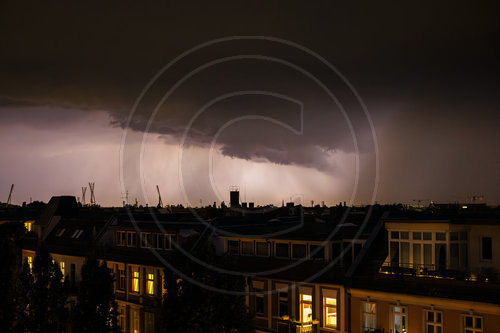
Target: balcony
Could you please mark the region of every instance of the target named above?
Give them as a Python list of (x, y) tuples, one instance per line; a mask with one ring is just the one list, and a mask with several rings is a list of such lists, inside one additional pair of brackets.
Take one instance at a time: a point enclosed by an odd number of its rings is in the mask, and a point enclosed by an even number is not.
[(448, 269), (431, 264), (427, 265), (418, 265), (411, 263), (404, 263), (398, 264), (388, 262), (384, 262), (379, 269), (379, 273), (403, 276), (422, 277), (446, 279), (465, 281), (492, 282), (496, 282), (500, 281), (500, 274), (497, 273), (491, 270), (477, 273)]
[(303, 323), (291, 320), (280, 319), (277, 326), (278, 330), (277, 329), (278, 333), (315, 333), (319, 332), (318, 328), (319, 326), (319, 322), (315, 321), (307, 323)]

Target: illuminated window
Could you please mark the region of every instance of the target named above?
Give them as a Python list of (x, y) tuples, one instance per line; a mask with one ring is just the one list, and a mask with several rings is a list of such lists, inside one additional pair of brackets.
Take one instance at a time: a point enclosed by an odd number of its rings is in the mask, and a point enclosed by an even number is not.
[(133, 271), (132, 282), (132, 291), (138, 293), (139, 291), (139, 271)]
[(407, 318), (407, 307), (395, 306), (392, 309), (392, 331), (395, 333), (406, 333), (408, 329)]
[(425, 332), (428, 333), (442, 333), (443, 329), (442, 312), (438, 311), (434, 311), (428, 310), (425, 315), (425, 321), (426, 319), (425, 328)]
[(300, 318), (302, 323), (307, 323), (312, 322), (312, 295), (302, 294), (300, 294)]
[(154, 274), (148, 273), (147, 275), (147, 279), (146, 290), (148, 295), (154, 295)]
[(58, 264), (60, 265), (60, 269), (62, 274), (62, 279), (64, 282), (65, 276), (65, 263), (66, 262), (62, 261)]
[(327, 297), (323, 297), (323, 301), (324, 319), (323, 317), (324, 322), (324, 326), (328, 328), (336, 328), (337, 326), (337, 302), (336, 298)]
[(30, 222), (25, 222), (24, 225), (27, 232), (30, 232), (32, 229), (32, 223)]
[(371, 332), (375, 330), (376, 328), (376, 304), (371, 302), (362, 302), (362, 328), (363, 332)]
[(29, 267), (30, 273), (32, 272), (33, 262), (33, 257), (29, 256), (28, 255), (27, 260)]
[(463, 318), (464, 322), (463, 323), (464, 333), (483, 333), (483, 318), (480, 316), (469, 315), (465, 315)]

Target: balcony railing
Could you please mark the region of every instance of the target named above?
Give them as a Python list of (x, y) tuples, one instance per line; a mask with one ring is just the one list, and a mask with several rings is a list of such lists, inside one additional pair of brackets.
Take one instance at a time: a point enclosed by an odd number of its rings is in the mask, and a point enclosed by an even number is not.
[(491, 282), (500, 281), (500, 275), (492, 270), (475, 273), (459, 270), (449, 269), (432, 264), (424, 265), (409, 263), (399, 263), (401, 264), (386, 262), (379, 268), (379, 273), (385, 274), (402, 275), (420, 277), (429, 277), (468, 281)]
[(319, 324), (318, 321), (315, 321), (307, 323), (303, 323), (292, 320), (279, 319), (278, 324), (278, 332), (281, 333), (315, 333), (319, 332), (318, 329)]

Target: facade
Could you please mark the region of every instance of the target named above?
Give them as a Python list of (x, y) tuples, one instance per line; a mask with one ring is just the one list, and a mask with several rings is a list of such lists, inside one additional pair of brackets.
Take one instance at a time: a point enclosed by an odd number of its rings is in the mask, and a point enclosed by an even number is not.
[(66, 278), (74, 284), (80, 280), (81, 268), (90, 250), (94, 250), (115, 274), (115, 293), (119, 315), (119, 324), (124, 333), (151, 333), (159, 331), (161, 302), (164, 294), (165, 268), (175, 250), (192, 236), (211, 241), (218, 256), (229, 256), (234, 264), (233, 270), (247, 275), (246, 302), (257, 332), (326, 332), (455, 333), (497, 332), (500, 325), (500, 217), (485, 218), (460, 216), (442, 218), (438, 213), (428, 216), (379, 208), (366, 220), (368, 208), (333, 217), (311, 211), (301, 216), (296, 214), (301, 208), (285, 209), (279, 213), (244, 216), (232, 213), (223, 217), (197, 219), (190, 213), (167, 214), (131, 213), (116, 213), (105, 218), (89, 217), (58, 205), (69, 200), (65, 198), (57, 200), (34, 224), (24, 243), (23, 258), (29, 263), (33, 263), (36, 246), (43, 240)]

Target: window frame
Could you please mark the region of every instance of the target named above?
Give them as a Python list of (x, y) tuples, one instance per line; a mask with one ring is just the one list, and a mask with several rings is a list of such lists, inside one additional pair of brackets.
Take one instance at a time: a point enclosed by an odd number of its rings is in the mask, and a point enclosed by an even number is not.
[[(433, 333), (438, 333), (436, 328), (439, 327), (441, 328), (441, 333), (443, 332), (443, 311), (428, 309), (424, 311), (424, 328), (426, 333), (429, 332), (429, 326), (433, 326)], [(429, 312), (434, 314), (434, 321), (429, 321), (428, 316)], [(439, 313), (441, 320), (440, 322), (436, 321), (437, 316)]]
[(146, 273), (146, 295), (150, 296), (154, 296), (155, 294), (155, 288), (154, 284), (155, 280), (155, 274), (153, 273)]
[[(484, 320), (483, 316), (479, 315), (471, 314), (463, 314), (462, 317), (462, 332), (467, 333), (465, 332), (478, 333), (484, 333)], [(466, 324), (466, 318), (471, 316), (472, 320), (473, 327), (467, 327)], [(480, 319), (481, 323), (481, 327), (480, 328), (476, 328), (476, 319)]]
[[(361, 301), (361, 332), (371, 332), (376, 330), (377, 324), (377, 306), (376, 302), (375, 302), (369, 300), (365, 301)], [(365, 321), (364, 318), (366, 317), (370, 318), (369, 322), (370, 324), (374, 323), (373, 327), (367, 327), (363, 326)], [(370, 305), (374, 305), (374, 311), (370, 313)], [(368, 312), (366, 309), (365, 305), (368, 305)]]

